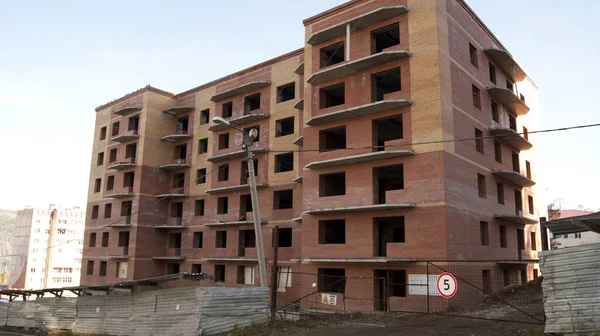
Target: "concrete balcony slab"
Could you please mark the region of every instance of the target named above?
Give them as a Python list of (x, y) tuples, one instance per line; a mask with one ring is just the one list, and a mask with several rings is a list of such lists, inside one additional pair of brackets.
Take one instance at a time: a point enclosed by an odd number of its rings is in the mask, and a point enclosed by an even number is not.
[(507, 75), (514, 81), (519, 82), (525, 79), (527, 76), (523, 69), (522, 69), (510, 54), (505, 50), (500, 49), (496, 48), (490, 48), (488, 49), (484, 49), (484, 51), (489, 58)]
[[(251, 188), (248, 184), (244, 184), (242, 185), (238, 185), (225, 187), (210, 189), (205, 191), (206, 194), (212, 194), (230, 192), (248, 190)], [(268, 184), (258, 184), (256, 185), (257, 189), (262, 188), (268, 187)]]
[(488, 87), (487, 90), (490, 95), (494, 99), (502, 104), (508, 109), (515, 113), (518, 116), (522, 116), (528, 113), (530, 109), (527, 105), (516, 96), (510, 89), (498, 87)]
[(395, 99), (391, 100), (385, 100), (354, 107), (337, 111), (331, 112), (313, 117), (308, 120), (307, 124), (312, 126), (319, 125), (356, 117), (390, 110), (404, 107), (412, 105), (412, 101), (404, 99)]
[(536, 184), (534, 181), (519, 173), (511, 170), (493, 170), (492, 172), (494, 175), (519, 186), (524, 187), (530, 187)]
[(117, 109), (113, 111), (113, 115), (114, 114), (122, 116), (138, 111), (142, 109), (142, 106), (125, 106), (127, 107), (122, 107)]
[[(239, 126), (250, 123), (262, 120), (270, 117), (270, 114), (259, 113), (254, 114), (250, 114), (246, 115), (236, 118), (232, 119), (228, 119), (229, 123), (234, 126)], [(218, 124), (214, 124), (209, 127), (209, 131), (215, 132), (229, 128), (232, 126)]]
[(497, 139), (507, 144), (520, 151), (527, 150), (531, 148), (532, 144), (528, 141), (521, 135), (515, 131), (509, 128), (494, 127), (490, 127), (489, 130), (491, 134), (497, 137)]
[(514, 223), (523, 225), (536, 224), (539, 222), (533, 218), (529, 218), (521, 215), (511, 214), (496, 214), (495, 213), (494, 218)]
[[(218, 162), (226, 160), (229, 160), (241, 157), (245, 157), (247, 154), (245, 150), (239, 150), (241, 151), (237, 151), (225, 154), (218, 155), (212, 156), (207, 159), (207, 161), (212, 162)], [(260, 153), (269, 152), (268, 148), (257, 148), (252, 150), (253, 153)]]
[(304, 99), (301, 99), (297, 101), (293, 106), (295, 108), (299, 110), (303, 110), (304, 108)]
[(187, 133), (181, 133), (168, 135), (161, 138), (162, 141), (171, 142), (176, 142), (186, 140), (192, 138), (192, 135), (191, 135), (186, 132)]
[(352, 164), (371, 161), (387, 159), (400, 157), (414, 155), (414, 151), (410, 150), (387, 150), (383, 151), (373, 152), (368, 153), (348, 156), (320, 161), (316, 161), (309, 164), (304, 167), (310, 169), (317, 169), (326, 168), (334, 166)]
[(193, 106), (175, 106), (173, 107), (168, 108), (164, 110), (163, 109), (163, 113), (175, 116), (181, 115), (181, 114), (189, 112), (195, 109)]
[(302, 62), (295, 68), (294, 73), (298, 74), (299, 75), (303, 75), (304, 73), (305, 68), (305, 64), (306, 63)]
[(375, 211), (382, 210), (410, 209), (416, 207), (416, 205), (412, 203), (403, 203), (401, 204), (376, 204), (372, 205), (352, 206), (334, 208), (330, 208), (316, 209), (306, 211), (303, 213), (312, 215), (317, 214), (346, 213), (349, 212)]
[(216, 94), (211, 97), (211, 101), (216, 102), (238, 95), (250, 92), (270, 85), (272, 83), (269, 81), (252, 81), (254, 82), (247, 83), (233, 88)]

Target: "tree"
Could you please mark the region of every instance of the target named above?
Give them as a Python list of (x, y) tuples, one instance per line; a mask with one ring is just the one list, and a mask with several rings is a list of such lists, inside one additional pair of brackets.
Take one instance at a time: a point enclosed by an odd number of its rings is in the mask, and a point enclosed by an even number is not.
[[(554, 200), (547, 206), (548, 214), (548, 220), (550, 221), (559, 219), (561, 215), (560, 209), (558, 205), (556, 204), (560, 201)], [(554, 249), (558, 248), (561, 244), (558, 240), (558, 236), (557, 236), (553, 234), (551, 239), (550, 240), (550, 249)]]

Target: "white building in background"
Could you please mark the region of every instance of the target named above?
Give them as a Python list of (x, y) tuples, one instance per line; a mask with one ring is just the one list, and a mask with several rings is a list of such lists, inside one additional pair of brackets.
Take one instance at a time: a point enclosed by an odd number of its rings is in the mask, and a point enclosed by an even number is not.
[[(560, 235), (553, 235), (554, 240), (554, 244), (553, 248), (564, 248), (568, 247), (600, 243), (600, 234), (590, 231), (585, 232), (575, 233)], [(558, 219), (563, 219), (580, 216), (592, 214), (593, 213), (588, 211), (574, 210), (560, 210), (560, 215)]]
[(85, 219), (85, 212), (80, 210), (79, 207), (66, 208), (50, 205), (48, 209), (42, 209), (28, 208), (18, 211), (14, 232), (9, 287), (14, 288), (34, 289), (78, 286), (80, 277)]

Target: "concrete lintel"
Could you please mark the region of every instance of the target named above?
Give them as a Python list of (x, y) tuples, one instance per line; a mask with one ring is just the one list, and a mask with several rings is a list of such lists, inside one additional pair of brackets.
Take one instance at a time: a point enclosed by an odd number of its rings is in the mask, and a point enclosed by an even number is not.
[[(262, 120), (271, 116), (269, 114), (261, 113), (256, 113), (254, 114), (250, 114), (246, 115), (236, 118), (228, 120), (231, 125), (236, 126), (240, 126), (249, 123)], [(216, 132), (225, 129), (229, 128), (231, 126), (218, 124), (214, 124), (209, 127), (209, 131)]]
[(257, 89), (262, 88), (271, 84), (271, 81), (252, 81), (254, 82), (247, 83), (222, 92), (216, 94), (211, 97), (211, 101), (216, 102), (235, 96), (241, 94), (247, 93)]
[(408, 9), (404, 6), (389, 6), (385, 7), (382, 7), (367, 13), (363, 14), (320, 31), (314, 33), (308, 38), (307, 43), (311, 45), (315, 45), (346, 34), (346, 26), (349, 25), (355, 30), (363, 28), (408, 12)]
[(386, 151), (372, 152), (362, 154), (347, 156), (339, 158), (313, 162), (305, 166), (305, 168), (310, 169), (315, 169), (326, 168), (334, 166), (358, 163), (371, 161), (387, 159), (400, 157), (414, 155), (414, 151), (410, 150), (384, 150)]
[(311, 126), (320, 125), (333, 122), (365, 115), (372, 114), (408, 106), (412, 105), (412, 101), (404, 99), (394, 99), (390, 100), (385, 100), (371, 103), (346, 109), (336, 111), (312, 117), (306, 123)]
[[(250, 188), (248, 184), (244, 184), (242, 185), (238, 185), (225, 187), (210, 189), (205, 191), (206, 194), (211, 194), (227, 192), (245, 190)], [(257, 184), (256, 187), (259, 188), (263, 188), (268, 187), (268, 184)]]
[(306, 214), (323, 214), (336, 213), (351, 212), (370, 211), (385, 210), (406, 209), (415, 208), (417, 204), (411, 203), (402, 203), (398, 204), (378, 204), (370, 205), (352, 206), (333, 208), (326, 208), (309, 210), (304, 212)]
[[(232, 159), (245, 156), (247, 151), (243, 150), (239, 150), (241, 151), (237, 151), (225, 154), (218, 155), (212, 156), (207, 159), (207, 161), (212, 162), (218, 162), (220, 161)], [(255, 148), (257, 149), (252, 149), (252, 152), (257, 153), (259, 153), (268, 152), (268, 148)]]

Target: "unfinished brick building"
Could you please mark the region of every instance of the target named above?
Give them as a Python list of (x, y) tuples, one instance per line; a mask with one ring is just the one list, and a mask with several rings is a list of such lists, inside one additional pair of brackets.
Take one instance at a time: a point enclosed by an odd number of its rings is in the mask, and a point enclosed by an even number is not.
[[(321, 275), (318, 287), (327, 287), (328, 279), (343, 276), (384, 277), (399, 285), (388, 292), (401, 299), (407, 297), (406, 282), (411, 273), (421, 273), (424, 260), (471, 260), (480, 261), (480, 286), (491, 287), (492, 279), (501, 278), (505, 284), (521, 282), (536, 276), (539, 235), (536, 223), (546, 213), (536, 172), (536, 147), (529, 140), (527, 129), (538, 129), (539, 108), (536, 86), (501, 43), (462, 0), (354, 0), (305, 20), (306, 41), (303, 48), (176, 95), (148, 86), (97, 108), (88, 204), (82, 285), (99, 284), (186, 271), (215, 274), (218, 280), (232, 286), (258, 285), (256, 253), (243, 140), (237, 131), (211, 122), (218, 115), (245, 131), (255, 127), (260, 133), (252, 147), (257, 158), (256, 171), (267, 261), (272, 263), (271, 238), (273, 226), (281, 226), (279, 260), (282, 272), (299, 271)], [(294, 296), (294, 280), (287, 277), (278, 286), (289, 287), (286, 294)], [(374, 285), (374, 296), (384, 295)]]

